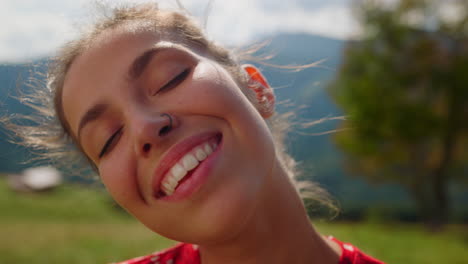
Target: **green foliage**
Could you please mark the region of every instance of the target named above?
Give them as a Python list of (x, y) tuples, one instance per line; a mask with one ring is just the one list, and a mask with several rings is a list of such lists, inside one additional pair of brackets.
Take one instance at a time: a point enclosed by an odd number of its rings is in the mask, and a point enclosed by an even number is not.
[[(0, 179), (0, 210), (3, 214), (0, 218), (0, 263), (57, 264), (68, 263), (72, 264), (109, 263), (147, 254), (171, 246), (174, 242), (156, 235), (115, 207), (103, 190), (80, 186), (64, 186), (54, 192), (32, 195), (18, 194), (7, 189), (4, 181)], [(364, 223), (329, 223), (313, 221), (323, 235), (332, 235), (341, 240), (354, 244), (365, 252), (389, 263), (429, 264), (444, 263), (461, 264), (466, 262), (466, 251), (468, 235), (466, 226), (450, 226), (444, 233), (434, 234), (428, 233), (418, 226), (398, 224)]]
[(468, 234), (466, 227), (460, 226), (448, 226), (445, 231), (437, 234), (431, 233), (421, 227), (416, 225), (388, 224), (384, 225), (380, 223), (360, 223), (344, 223), (336, 224), (318, 223), (318, 229), (322, 234), (326, 235), (330, 234), (342, 241), (350, 242), (368, 254), (382, 260), (386, 263), (436, 264), (441, 263), (464, 264), (468, 258), (468, 253), (466, 253)]
[(48, 193), (30, 194), (21, 194), (13, 192), (6, 187), (5, 181), (0, 180), (0, 210), (2, 214), (0, 221), (0, 263), (108, 263), (127, 259), (147, 254), (174, 244), (174, 242), (156, 235), (132, 218), (121, 209), (117, 207), (103, 189), (86, 186), (68, 185)]
[[(468, 76), (468, 4), (462, 1), (448, 1), (444, 4), (439, 1), (417, 1), (401, 0), (392, 7), (386, 7), (374, 1), (361, 1), (355, 11), (365, 29), (363, 41), (350, 43), (345, 50), (344, 60), (336, 80), (330, 85), (329, 90), (337, 103), (344, 111), (349, 118), (341, 125), (350, 129), (338, 134), (335, 138), (337, 143), (348, 155), (347, 167), (350, 171), (372, 182), (389, 182), (402, 184), (408, 190), (418, 203), (423, 214), (430, 219), (446, 218), (448, 211), (448, 183), (453, 179), (466, 178), (468, 165)], [(449, 20), (439, 10), (449, 5), (457, 6), (459, 13), (458, 18)]]

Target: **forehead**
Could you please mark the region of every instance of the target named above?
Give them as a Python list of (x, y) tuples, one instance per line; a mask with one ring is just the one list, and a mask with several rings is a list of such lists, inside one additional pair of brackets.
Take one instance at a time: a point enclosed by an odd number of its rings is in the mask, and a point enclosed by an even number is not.
[(116, 91), (127, 83), (127, 74), (130, 65), (134, 59), (144, 51), (149, 49), (158, 43), (165, 42), (176, 42), (174, 35), (169, 33), (162, 33), (146, 31), (136, 31), (126, 26), (104, 31), (95, 38), (86, 46), (81, 54), (75, 58), (65, 77), (62, 93), (62, 101), (64, 116), (72, 131), (71, 132), (76, 135), (78, 120), (84, 111), (99, 100), (106, 87), (112, 87)]

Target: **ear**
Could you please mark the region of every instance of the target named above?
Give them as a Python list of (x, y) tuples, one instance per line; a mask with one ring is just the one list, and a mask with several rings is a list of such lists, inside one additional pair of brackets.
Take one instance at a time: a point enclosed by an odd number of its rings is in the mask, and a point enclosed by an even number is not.
[(255, 93), (257, 102), (255, 102), (262, 117), (266, 119), (270, 117), (274, 114), (275, 101), (275, 97), (273, 91), (269, 85), (266, 79), (259, 70), (255, 66), (246, 64), (248, 65), (242, 65), (242, 67), (248, 75), (249, 79), (247, 87)]

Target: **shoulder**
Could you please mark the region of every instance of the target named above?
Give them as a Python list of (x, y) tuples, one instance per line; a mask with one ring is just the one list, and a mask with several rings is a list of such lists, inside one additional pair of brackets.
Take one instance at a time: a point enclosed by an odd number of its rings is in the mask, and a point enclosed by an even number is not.
[(198, 247), (195, 245), (183, 243), (179, 243), (174, 247), (150, 254), (150, 255), (139, 257), (124, 261), (115, 263), (112, 264), (183, 264), (187, 263), (194, 264), (200, 264), (199, 257)]
[(385, 264), (385, 263), (376, 259), (365, 254), (356, 247), (351, 244), (342, 242), (332, 237), (327, 237), (330, 239), (335, 242), (340, 246), (342, 250), (342, 254), (340, 258), (339, 264)]

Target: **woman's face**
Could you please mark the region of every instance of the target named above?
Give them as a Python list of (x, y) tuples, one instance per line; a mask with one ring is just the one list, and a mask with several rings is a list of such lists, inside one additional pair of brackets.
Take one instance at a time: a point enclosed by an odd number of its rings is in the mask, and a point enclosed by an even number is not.
[(62, 95), (64, 115), (71, 128), (71, 132), (85, 152), (96, 165), (103, 182), (114, 199), (149, 228), (169, 238), (194, 243), (207, 243), (225, 239), (239, 231), (255, 210), (257, 202), (268, 184), (272, 168), (276, 161), (272, 138), (264, 121), (259, 113), (248, 100), (230, 74), (215, 61), (192, 49), (185, 48), (179, 44), (170, 40), (173, 36), (160, 37), (153, 33), (129, 33), (123, 28), (103, 32), (83, 54), (76, 58), (67, 74)]

